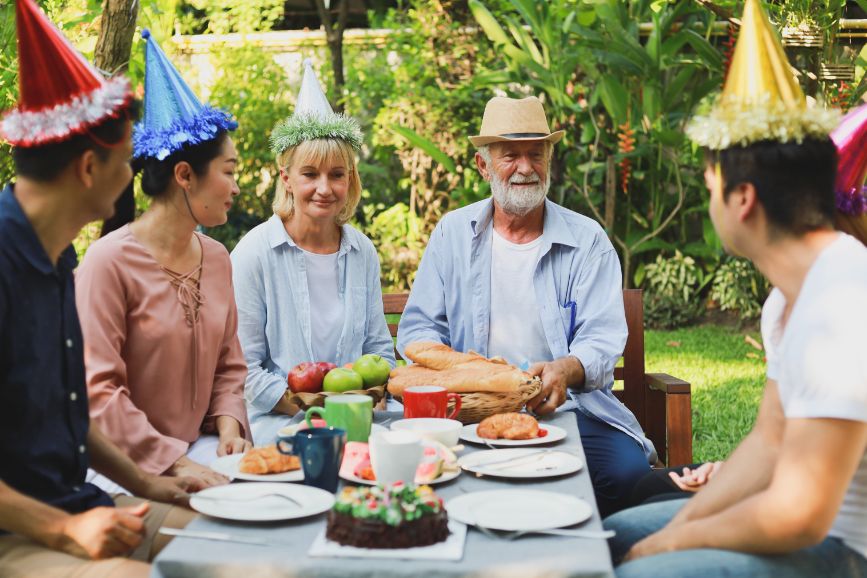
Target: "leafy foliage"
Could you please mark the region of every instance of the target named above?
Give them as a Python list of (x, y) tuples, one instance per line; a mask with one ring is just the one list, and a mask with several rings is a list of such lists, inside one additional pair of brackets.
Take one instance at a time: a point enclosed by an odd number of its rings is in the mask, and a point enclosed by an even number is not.
[(270, 216), (277, 169), (270, 147), (269, 135), (276, 123), (289, 114), (295, 89), (287, 84), (283, 71), (268, 54), (253, 46), (239, 48), (225, 48), (215, 55), (216, 69), (219, 73), (210, 95), (210, 102), (227, 110), (239, 121), (239, 129), (231, 134), (238, 150), (239, 160), (237, 171), (240, 194), (233, 205), (226, 225), (208, 230), (208, 234), (221, 241), (231, 250), (244, 234)]
[[(478, 74), (496, 61), (496, 53), (479, 35), (467, 27), (471, 20), (469, 13), (460, 10), (460, 2), (409, 0), (395, 10), (390, 10), (377, 25), (393, 30), (377, 53), (351, 53), (347, 60), (346, 111), (359, 119), (369, 139), (361, 170), (366, 192), (362, 216), (370, 236), (388, 246), (388, 250), (380, 250), (383, 268), (383, 282), (386, 289), (408, 288), (414, 273), (406, 264), (418, 262), (430, 232), (446, 210), (480, 199), (487, 194), (487, 186), (475, 169), (472, 148), (467, 138), (478, 130), (485, 103), (492, 94), (477, 84)], [(393, 223), (400, 228), (391, 234), (383, 229), (384, 223)], [(417, 231), (417, 235), (405, 236), (399, 233), (409, 227)], [(372, 216), (381, 211), (389, 213), (374, 224)]]
[(749, 261), (731, 258), (723, 262), (717, 269), (713, 276), (711, 291), (711, 298), (718, 303), (721, 310), (737, 312), (742, 319), (754, 319), (760, 317), (762, 304), (770, 291), (769, 282)]
[[(470, 0), (470, 5), (481, 27), (501, 52), (519, 94), (529, 91), (544, 94), (548, 113), (555, 127), (566, 131), (565, 145), (556, 148), (552, 179), (553, 196), (562, 204), (593, 215), (604, 225), (623, 258), (626, 282), (631, 279), (634, 256), (642, 252), (678, 246), (695, 223), (683, 215), (683, 207), (701, 202), (702, 183), (695, 168), (701, 166), (695, 149), (685, 140), (682, 129), (693, 108), (721, 84), (722, 58), (709, 39), (714, 16), (693, 2), (667, 1), (555, 0), (543, 3), (526, 0), (508, 0), (498, 16), (480, 0)], [(644, 38), (640, 22), (652, 23)]]
[(707, 281), (706, 276), (692, 257), (685, 256), (679, 251), (675, 251), (674, 255), (668, 259), (659, 254), (655, 261), (645, 266), (647, 289), (645, 293), (645, 321), (648, 326), (658, 328), (671, 328), (687, 325), (695, 321), (704, 309), (701, 297), (701, 292)]

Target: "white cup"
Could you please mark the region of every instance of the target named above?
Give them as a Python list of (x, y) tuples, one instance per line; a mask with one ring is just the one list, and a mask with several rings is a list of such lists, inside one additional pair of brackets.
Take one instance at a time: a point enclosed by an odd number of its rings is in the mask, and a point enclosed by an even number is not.
[(423, 446), (421, 437), (416, 432), (404, 431), (385, 431), (371, 435), (369, 442), (370, 461), (378, 484), (386, 485), (401, 481), (408, 485), (414, 483), (416, 470), (423, 457)]

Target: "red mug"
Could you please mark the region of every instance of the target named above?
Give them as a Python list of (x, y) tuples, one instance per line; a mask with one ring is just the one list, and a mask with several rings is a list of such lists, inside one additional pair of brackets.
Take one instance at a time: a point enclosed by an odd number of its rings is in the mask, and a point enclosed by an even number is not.
[[(403, 393), (404, 418), (440, 418), (455, 419), (461, 408), (461, 398), (459, 394), (448, 392), (444, 387), (431, 385), (425, 386), (414, 386), (406, 388)], [(448, 403), (449, 399), (454, 400), (454, 410), (447, 416)]]

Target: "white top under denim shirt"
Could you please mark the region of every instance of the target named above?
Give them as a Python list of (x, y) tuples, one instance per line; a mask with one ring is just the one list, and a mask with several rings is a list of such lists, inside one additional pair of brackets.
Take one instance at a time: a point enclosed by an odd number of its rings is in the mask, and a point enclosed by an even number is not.
[[(280, 218), (276, 214), (244, 236), (232, 252), (233, 278), (239, 320), (238, 331), (248, 369), (245, 394), (255, 445), (273, 443), (278, 429), (289, 422), (289, 416), (270, 412), (286, 391), (286, 375), (296, 364), (307, 361), (316, 361), (312, 344), (312, 326), (317, 323), (317, 312), (311, 309), (305, 253), (287, 233)], [(368, 353), (378, 354), (394, 366), (393, 344), (383, 311), (379, 260), (372, 242), (355, 228), (343, 224), (337, 257), (338, 273), (338, 295), (344, 306), (344, 321), (333, 362), (340, 366)]]
[(317, 254), (304, 251), (307, 275), (308, 294), (310, 298), (310, 309), (317, 312), (317, 322), (311, 324), (311, 348), (314, 360), (332, 362), (336, 357), (337, 344), (342, 333), (345, 319), (344, 303), (339, 293), (338, 253), (326, 254)]
[[(582, 390), (569, 389), (569, 399), (559, 410), (575, 408), (613, 426), (635, 439), (643, 448), (650, 464), (656, 461), (655, 447), (645, 436), (635, 417), (613, 394), (613, 370), (624, 349), (627, 331), (622, 295), (622, 274), (617, 254), (602, 228), (593, 220), (546, 200), (539, 260), (533, 275), (535, 298), (548, 346), (554, 359), (570, 355), (579, 359), (585, 370), (585, 384)], [(490, 198), (448, 213), (438, 224), (431, 237), (419, 267), (409, 299), (399, 325), (398, 348), (401, 353), (408, 343), (425, 340), (444, 343), (459, 351), (473, 350), (488, 356), (491, 307), (491, 279), (493, 202)]]

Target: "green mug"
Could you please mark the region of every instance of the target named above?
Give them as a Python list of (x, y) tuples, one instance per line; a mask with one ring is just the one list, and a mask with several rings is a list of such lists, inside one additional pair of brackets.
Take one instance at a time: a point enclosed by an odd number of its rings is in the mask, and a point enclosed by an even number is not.
[(312, 416), (322, 417), (326, 422), (328, 426), (345, 430), (347, 434), (347, 441), (367, 442), (370, 434), (373, 414), (373, 400), (370, 396), (357, 394), (328, 395), (325, 399), (325, 407), (310, 407), (305, 414), (305, 419), (309, 427), (314, 427), (312, 423)]

